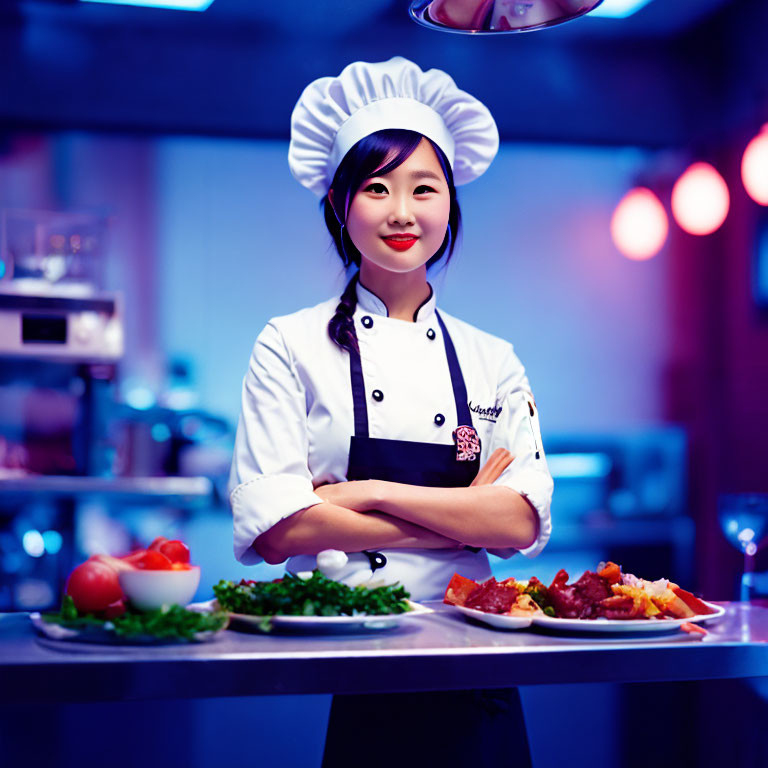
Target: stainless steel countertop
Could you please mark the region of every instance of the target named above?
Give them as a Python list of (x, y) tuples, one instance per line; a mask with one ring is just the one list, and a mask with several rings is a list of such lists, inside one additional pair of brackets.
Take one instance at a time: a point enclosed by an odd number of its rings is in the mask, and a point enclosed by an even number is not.
[(563, 636), (536, 631), (501, 632), (468, 621), (455, 610), (440, 603), (429, 603), (436, 613), (408, 618), (399, 629), (351, 635), (266, 635), (226, 631), (211, 643), (165, 646), (109, 646), (50, 640), (36, 636), (26, 613), (0, 615), (0, 690), (5, 701), (55, 701), (122, 700), (288, 694), (349, 693), (490, 688), (526, 685), (601, 682), (647, 682), (768, 676), (768, 601), (750, 604), (726, 603), (726, 616), (709, 626), (709, 634), (702, 639), (682, 632), (663, 635), (623, 637), (609, 635)]

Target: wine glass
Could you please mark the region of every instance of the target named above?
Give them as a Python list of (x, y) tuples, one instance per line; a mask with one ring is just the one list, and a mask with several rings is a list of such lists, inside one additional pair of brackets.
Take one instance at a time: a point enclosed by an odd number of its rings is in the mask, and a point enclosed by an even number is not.
[(768, 494), (754, 494), (724, 494), (719, 498), (718, 515), (721, 528), (727, 540), (744, 554), (744, 561), (740, 585), (740, 601), (749, 601), (754, 581), (754, 571), (755, 557), (759, 549), (768, 539)]

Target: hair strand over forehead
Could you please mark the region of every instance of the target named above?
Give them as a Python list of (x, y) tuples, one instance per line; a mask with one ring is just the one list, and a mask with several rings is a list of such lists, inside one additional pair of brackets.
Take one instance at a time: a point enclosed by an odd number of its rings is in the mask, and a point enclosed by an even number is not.
[[(374, 176), (383, 176), (403, 164), (411, 155), (425, 137), (414, 131), (399, 129), (385, 129), (369, 135), (354, 145), (339, 165), (330, 187), (334, 203), (330, 203), (330, 196), (326, 195), (321, 202), (326, 224), (337, 251), (345, 267), (354, 264), (360, 267), (360, 254), (349, 237), (345, 225), (351, 201), (364, 181)], [(444, 243), (426, 264), (428, 268), (440, 260), (447, 250), (449, 262), (459, 234), (461, 217), (451, 167), (443, 151), (431, 140), (427, 139), (433, 148), (443, 171), (449, 189), (450, 207), (448, 230)]]

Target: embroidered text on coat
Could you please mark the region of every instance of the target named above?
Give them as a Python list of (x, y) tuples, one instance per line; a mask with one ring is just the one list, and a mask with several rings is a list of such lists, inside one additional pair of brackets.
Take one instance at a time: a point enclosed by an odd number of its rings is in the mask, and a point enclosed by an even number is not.
[(479, 419), (495, 422), (502, 411), (502, 406), (496, 406), (483, 408), (478, 405), (473, 405), (472, 400), (468, 404), (470, 410), (477, 415)]

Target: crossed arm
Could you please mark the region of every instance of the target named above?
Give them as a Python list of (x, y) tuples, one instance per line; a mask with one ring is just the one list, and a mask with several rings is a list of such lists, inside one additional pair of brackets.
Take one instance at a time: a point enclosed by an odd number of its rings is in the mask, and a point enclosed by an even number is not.
[(471, 485), (465, 488), (433, 488), (376, 480), (350, 481), (322, 486), (314, 490), (324, 501), (286, 518), (258, 537), (252, 546), (268, 563), (279, 563), (296, 554), (312, 554), (331, 548), (346, 551), (385, 548), (457, 548), (463, 545), (496, 548), (504, 547), (525, 548), (537, 537), (538, 518), (534, 509), (524, 497), (509, 488), (492, 485), (514, 458), (506, 449), (498, 448), (489, 458)]

